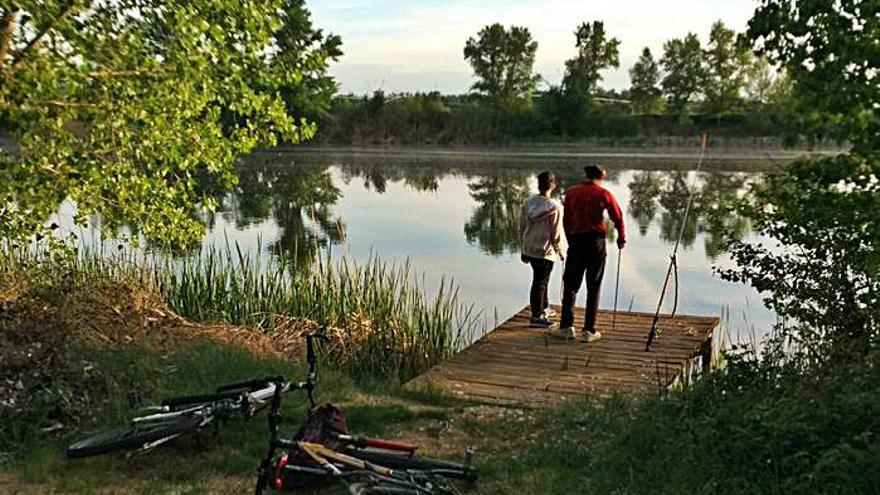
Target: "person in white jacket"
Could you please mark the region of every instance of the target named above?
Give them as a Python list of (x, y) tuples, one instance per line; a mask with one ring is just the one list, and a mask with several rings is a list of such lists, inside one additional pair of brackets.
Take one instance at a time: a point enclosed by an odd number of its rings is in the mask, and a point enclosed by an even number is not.
[(549, 308), (548, 287), (554, 262), (564, 260), (567, 247), (563, 226), (563, 205), (552, 197), (557, 188), (556, 176), (551, 172), (545, 171), (537, 175), (539, 194), (530, 197), (523, 206), (521, 221), (521, 260), (531, 265), (533, 272), (533, 278), (530, 291), (531, 325), (552, 329), (555, 325), (549, 318), (554, 314)]

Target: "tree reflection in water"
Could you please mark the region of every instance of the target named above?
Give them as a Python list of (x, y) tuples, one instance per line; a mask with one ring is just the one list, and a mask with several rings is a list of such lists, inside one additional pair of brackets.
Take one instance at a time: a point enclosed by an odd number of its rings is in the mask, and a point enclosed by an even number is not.
[(468, 185), (471, 197), (478, 203), (470, 219), (463, 227), (468, 243), (476, 244), (489, 254), (497, 256), (506, 253), (519, 253), (520, 236), (519, 231), (522, 204), (530, 194), (526, 176), (515, 175), (506, 177), (500, 176), (483, 177)]
[(646, 171), (635, 172), (635, 174), (628, 186), (630, 191), (629, 215), (637, 220), (639, 233), (643, 236), (645, 236), (649, 227), (655, 216), (657, 211), (657, 197), (659, 196), (663, 183), (663, 181), (658, 172)]
[(447, 167), (430, 167), (417, 164), (405, 165), (379, 162), (356, 165), (340, 165), (343, 179), (348, 184), (353, 178), (362, 178), (366, 189), (374, 191), (379, 194), (385, 194), (389, 182), (393, 183), (400, 182), (414, 190), (422, 192), (437, 192), (439, 188), (439, 180), (454, 172)]
[(335, 186), (326, 167), (293, 167), (260, 166), (250, 164), (239, 169), (239, 182), (232, 194), (223, 201), (220, 209), (225, 219), (234, 223), (237, 228), (242, 229), (258, 222), (274, 219), (281, 231), (280, 237), (269, 246), (272, 251), (294, 261), (298, 267), (310, 267), (322, 247), (344, 241), (346, 229), (344, 223), (332, 213), (331, 207), (341, 198), (341, 190)]
[(705, 250), (707, 257), (714, 261), (724, 252), (728, 239), (742, 240), (749, 232), (750, 228), (748, 220), (735, 212), (735, 206), (739, 193), (746, 189), (746, 176), (742, 174), (731, 174), (713, 173), (704, 175), (704, 182), (702, 190), (700, 207), (701, 213), (700, 231), (706, 233), (705, 242)]
[[(330, 167), (336, 168), (345, 184), (361, 180), (367, 189), (383, 195), (392, 184), (399, 184), (419, 192), (438, 193), (442, 181), (450, 176), (467, 177), (469, 194), (477, 204), (463, 228), (467, 242), (494, 256), (517, 253), (520, 247), (519, 225), (522, 205), (530, 193), (530, 184), (537, 167), (512, 167), (498, 163), (453, 165), (433, 162), (388, 162), (381, 160), (359, 160), (342, 164), (335, 160), (307, 166), (267, 161), (262, 163), (252, 160), (240, 168), (239, 186), (222, 201), (221, 214), (241, 229), (270, 218), (276, 221), (281, 230), (280, 238), (271, 245), (273, 249), (295, 259), (303, 266), (308, 266), (322, 247), (345, 241), (345, 224), (333, 212), (333, 207), (341, 197), (341, 191), (333, 182)], [(722, 172), (702, 172), (693, 180), (693, 173), (682, 170), (667, 171), (637, 170), (629, 176), (630, 199), (626, 209), (629, 218), (634, 221), (641, 236), (646, 236), (652, 224), (658, 225), (660, 239), (671, 244), (677, 239), (690, 188), (694, 188), (694, 200), (682, 241), (683, 247), (692, 247), (698, 235), (703, 234), (706, 256), (713, 260), (722, 254), (728, 236), (741, 239), (748, 233), (749, 225), (732, 210), (736, 197), (746, 188), (747, 174)], [(582, 179), (579, 166), (560, 166), (557, 174), (563, 187), (569, 187)], [(608, 183), (613, 184), (627, 180), (626, 169), (609, 170)], [(205, 217), (209, 225), (213, 223), (210, 215)]]
[(637, 221), (640, 234), (645, 236), (656, 215), (658, 206), (662, 208), (660, 219), (660, 238), (672, 244), (677, 240), (690, 192), (693, 187), (693, 204), (682, 235), (682, 246), (691, 247), (699, 233), (705, 233), (704, 247), (706, 255), (712, 261), (722, 254), (728, 239), (741, 239), (748, 234), (749, 228), (747, 221), (735, 213), (734, 205), (739, 193), (746, 188), (746, 176), (738, 173), (710, 172), (700, 173), (697, 182), (691, 183), (690, 174), (684, 171), (658, 172), (642, 171), (636, 173), (628, 186), (630, 191), (629, 215)]

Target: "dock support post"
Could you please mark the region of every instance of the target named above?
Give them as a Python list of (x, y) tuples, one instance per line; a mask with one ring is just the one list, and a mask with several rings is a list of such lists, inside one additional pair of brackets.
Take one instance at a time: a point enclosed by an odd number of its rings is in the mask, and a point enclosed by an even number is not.
[(714, 340), (711, 334), (701, 345), (699, 354), (701, 358), (702, 368), (702, 374), (708, 374), (715, 368), (714, 357), (715, 357), (713, 341)]

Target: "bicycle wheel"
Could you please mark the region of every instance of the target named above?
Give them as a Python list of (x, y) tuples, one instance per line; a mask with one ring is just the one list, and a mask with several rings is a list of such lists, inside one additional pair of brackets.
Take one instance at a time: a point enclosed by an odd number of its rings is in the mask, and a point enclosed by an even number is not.
[(478, 477), (476, 470), (463, 464), (442, 460), (398, 454), (368, 450), (355, 450), (347, 453), (353, 456), (375, 464), (393, 469), (415, 470), (431, 472), (435, 471), (442, 476), (470, 481), (475, 481)]
[(437, 477), (423, 477), (419, 479), (415, 477), (409, 480), (399, 478), (395, 479), (380, 477), (374, 477), (353, 483), (345, 480), (343, 482), (351, 495), (460, 495), (459, 491), (447, 480)]
[(415, 488), (407, 488), (396, 485), (391, 485), (364, 483), (353, 483), (346, 486), (350, 495), (422, 495), (426, 493)]
[(146, 444), (178, 434), (188, 432), (197, 428), (201, 419), (196, 417), (183, 418), (171, 423), (161, 423), (142, 425), (103, 432), (70, 445), (66, 451), (68, 458), (80, 458), (103, 454), (121, 450), (141, 448)]

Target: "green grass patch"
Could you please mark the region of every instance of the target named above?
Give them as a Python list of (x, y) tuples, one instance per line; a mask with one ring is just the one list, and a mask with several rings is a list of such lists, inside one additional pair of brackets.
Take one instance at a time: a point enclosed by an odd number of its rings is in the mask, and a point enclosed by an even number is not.
[(352, 431), (361, 434), (380, 437), (420, 420), (431, 420), (442, 421), (447, 419), (451, 413), (447, 410), (429, 409), (413, 409), (400, 404), (374, 404), (352, 405), (345, 408), (349, 427)]
[[(170, 396), (210, 392), (220, 384), (262, 376), (282, 374), (296, 380), (304, 376), (304, 367), (275, 360), (257, 358), (239, 349), (207, 341), (196, 341), (163, 355), (140, 350), (102, 351), (75, 349), (67, 351), (66, 359), (88, 366), (101, 377), (103, 393), (94, 405), (97, 414), (93, 420), (80, 424), (77, 430), (57, 437), (48, 438), (35, 432), (17, 448), (15, 458), (8, 463), (27, 483), (50, 482), (61, 492), (86, 492), (101, 486), (145, 485), (155, 487), (192, 486), (205, 477), (242, 476), (254, 470), (266, 447), (267, 429), (265, 414), (246, 422), (239, 418), (228, 423), (215, 435), (210, 431), (203, 432), (198, 438), (180, 439), (170, 446), (130, 457), (120, 454), (68, 461), (64, 456), (66, 445), (91, 433), (125, 425), (134, 413), (128, 399), (152, 405)], [(331, 370), (322, 370), (317, 393), (322, 400), (343, 400), (355, 390), (352, 380), (345, 375)], [(306, 415), (307, 401), (304, 394), (291, 393), (285, 396), (283, 405), (284, 431), (291, 434)], [(16, 421), (25, 422), (30, 418), (22, 415)]]
[(38, 282), (31, 290), (47, 301), (57, 304), (67, 285), (87, 285), (97, 280), (129, 284), (155, 292), (174, 312), (198, 322), (224, 322), (254, 326), (268, 332), (290, 329), (291, 319), (307, 323), (300, 328), (325, 331), (338, 345), (330, 347), (324, 357), (354, 376), (403, 382), (443, 360), (467, 343), (472, 317), (472, 307), (459, 301), (456, 287), (445, 279), (436, 290), (430, 293), (406, 263), (399, 265), (387, 264), (374, 257), (360, 265), (349, 259), (322, 259), (303, 267), (281, 255), (264, 257), (258, 248), (249, 256), (236, 246), (210, 247), (182, 258), (125, 250), (115, 254), (82, 247), (75, 256), (60, 259), (57, 252), (25, 251), (0, 243), (0, 272), (25, 274)]
[(533, 419), (521, 422), (499, 421), (469, 423), (469, 432), (496, 446), (510, 446), (503, 450), (497, 447), (481, 460), (487, 484), (482, 488), (484, 493), (534, 493), (705, 494), (728, 493), (772, 494), (811, 493), (880, 493), (880, 370), (871, 364), (843, 366), (818, 373), (773, 374), (755, 364), (731, 364), (730, 369), (668, 398), (638, 401), (622, 398), (574, 404), (556, 410), (539, 412)]

